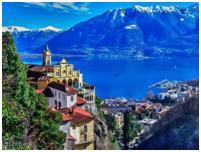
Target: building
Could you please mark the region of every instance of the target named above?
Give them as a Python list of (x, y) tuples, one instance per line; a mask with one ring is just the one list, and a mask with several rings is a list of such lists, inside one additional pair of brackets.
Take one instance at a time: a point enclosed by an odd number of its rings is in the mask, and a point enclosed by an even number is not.
[(44, 91), (44, 93), (48, 99), (49, 107), (52, 108), (58, 109), (67, 108), (71, 107), (75, 105), (77, 101), (77, 92), (74, 88), (70, 87), (67, 87), (66, 85), (54, 82), (51, 82), (48, 86)]
[(87, 84), (83, 84), (83, 87), (79, 89), (78, 88), (78, 92), (79, 96), (86, 100), (87, 104), (87, 111), (89, 111), (95, 115), (97, 112), (95, 101), (96, 96), (95, 93), (95, 87), (93, 86), (91, 86)]
[(95, 143), (94, 136), (94, 118), (90, 113), (86, 111), (81, 108), (77, 107), (74, 107), (72, 108), (54, 109), (51, 110), (56, 111), (60, 113), (62, 117), (62, 123), (60, 126), (60, 130), (64, 132), (66, 135), (66, 142), (64, 147), (66, 147), (64, 149), (72, 150), (76, 149), (77, 150), (94, 150), (94, 141)]
[(81, 71), (75, 70), (74, 71), (74, 67), (71, 63), (70, 65), (64, 58), (60, 62), (55, 65), (54, 66), (54, 70), (53, 70), (54, 72), (53, 73), (49, 73), (48, 75), (53, 77), (58, 80), (57, 81), (57, 82), (67, 84), (68, 86), (72, 86), (76, 88), (82, 87), (83, 85), (83, 77), (82, 73), (79, 72)]
[[(48, 86), (43, 92), (48, 99), (49, 108), (60, 113), (62, 117), (62, 122), (60, 126), (60, 130), (64, 132), (66, 134), (66, 138), (65, 149), (74, 149), (79, 150), (86, 149), (93, 150), (94, 148), (94, 119), (91, 113), (87, 111), (86, 112), (87, 103), (85, 100), (77, 95), (77, 90), (73, 88), (66, 85), (55, 82), (51, 82)], [(38, 91), (36, 92), (40, 92), (42, 91)]]
[(124, 123), (124, 117), (123, 113), (119, 112), (115, 113), (114, 115), (116, 123), (117, 127), (116, 125), (117, 129), (121, 129), (123, 127)]
[[(64, 58), (58, 63), (54, 65), (50, 65), (51, 63), (51, 53), (47, 45), (44, 51), (43, 52), (43, 65), (28, 65), (28, 76), (27, 74), (29, 84), (36, 89), (46, 89), (50, 83), (55, 82), (59, 85), (59, 84), (63, 84), (68, 87), (72, 89), (73, 88), (77, 90), (76, 96), (78, 95), (77, 94), (87, 102), (88, 103), (83, 105), (83, 106), (86, 110), (91, 112), (95, 115), (97, 112), (95, 101), (96, 96), (95, 95), (95, 88), (96, 87), (85, 84), (83, 84), (83, 74), (79, 72), (81, 71), (75, 70), (73, 65), (68, 63)], [(67, 100), (66, 98), (58, 96), (54, 96), (54, 98), (52, 98), (51, 105), (54, 105), (54, 102), (58, 102), (60, 105), (63, 102), (57, 101), (62, 99)], [(62, 94), (61, 91), (57, 90), (59, 95)], [(48, 89), (53, 89), (50, 85)], [(50, 102), (51, 98), (49, 98)], [(54, 86), (56, 85), (55, 83)], [(55, 89), (53, 92), (54, 93)]]

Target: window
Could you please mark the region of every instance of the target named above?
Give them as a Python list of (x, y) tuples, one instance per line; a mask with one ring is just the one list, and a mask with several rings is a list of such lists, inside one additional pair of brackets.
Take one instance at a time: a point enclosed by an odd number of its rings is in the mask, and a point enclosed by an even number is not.
[(55, 109), (57, 109), (57, 101), (55, 99)]
[(63, 94), (63, 100), (65, 100), (65, 94)]
[(73, 101), (73, 96), (71, 96), (71, 101)]
[(58, 105), (59, 109), (61, 109), (61, 103), (60, 101)]
[(87, 132), (87, 125), (84, 125), (84, 132)]
[(57, 96), (57, 93), (55, 89), (55, 96)]
[(59, 99), (60, 97), (60, 91), (59, 93)]
[(87, 142), (87, 134), (84, 134), (84, 141)]
[(77, 128), (76, 127), (74, 123), (72, 125), (73, 129)]
[(63, 73), (66, 73), (65, 69), (64, 71), (63, 69)]

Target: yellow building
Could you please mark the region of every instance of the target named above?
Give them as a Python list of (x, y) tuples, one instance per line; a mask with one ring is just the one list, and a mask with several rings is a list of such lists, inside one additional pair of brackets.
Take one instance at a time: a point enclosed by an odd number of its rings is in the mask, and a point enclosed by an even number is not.
[(90, 150), (94, 150), (94, 121), (93, 119), (89, 119), (87, 120), (82, 122), (72, 123), (71, 127), (70, 128), (70, 132), (72, 135), (73, 137), (73, 134), (76, 139), (77, 139), (74, 144), (75, 144), (75, 149), (78, 150), (84, 150), (82, 149)]
[(49, 73), (48, 75), (55, 78), (56, 80), (57, 78), (57, 82), (62, 83), (68, 84), (68, 86), (72, 86), (76, 88), (84, 86), (83, 85), (83, 75), (79, 72), (81, 71), (75, 70), (74, 71), (74, 66), (72, 64), (68, 64), (68, 62), (64, 59), (62, 59), (61, 62), (57, 63), (53, 68), (54, 68), (53, 73)]
[(123, 113), (120, 112), (116, 113), (115, 112), (115, 116), (114, 114), (116, 123), (117, 126), (115, 126), (119, 129), (121, 129), (122, 128), (124, 124)]
[(94, 117), (88, 112), (81, 108), (77, 107), (75, 108), (67, 109), (69, 108), (60, 109), (59, 112), (61, 113), (63, 122), (61, 127), (59, 128), (64, 132), (66, 132), (68, 136), (70, 136), (74, 139), (75, 139), (72, 147), (75, 147), (72, 149), (81, 150), (94, 150), (95, 147), (94, 146), (95, 139), (94, 138), (95, 134), (94, 133)]

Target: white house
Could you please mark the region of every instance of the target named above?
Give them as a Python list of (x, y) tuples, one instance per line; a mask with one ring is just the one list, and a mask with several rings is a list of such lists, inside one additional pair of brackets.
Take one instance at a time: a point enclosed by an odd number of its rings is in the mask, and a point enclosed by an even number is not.
[(49, 107), (52, 108), (58, 109), (67, 108), (71, 107), (75, 105), (77, 101), (77, 92), (74, 88), (70, 87), (67, 87), (63, 84), (58, 83), (54, 82), (53, 82), (48, 85), (48, 86), (44, 91), (44, 93), (48, 98)]

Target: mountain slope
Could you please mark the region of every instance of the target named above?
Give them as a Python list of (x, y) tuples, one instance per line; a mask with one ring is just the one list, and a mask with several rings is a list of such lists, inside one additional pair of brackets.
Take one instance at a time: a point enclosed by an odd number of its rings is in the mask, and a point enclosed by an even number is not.
[[(87, 54), (101, 54), (105, 53), (112, 54), (130, 55), (134, 56), (139, 55), (157, 56), (166, 55), (174, 55), (178, 54), (182, 55), (196, 55), (198, 52), (198, 6), (196, 5), (187, 8), (181, 8), (172, 6), (166, 7), (161, 6), (147, 7), (135, 6), (131, 8), (110, 10), (100, 15), (74, 26), (68, 30), (59, 34), (47, 42), (53, 53), (66, 54), (70, 54), (80, 52)], [(41, 53), (42, 46), (35, 51), (37, 53)]]
[(23, 27), (15, 26), (9, 26), (7, 27), (3, 27), (3, 32), (5, 32), (7, 31), (11, 33), (15, 42), (18, 52), (22, 53), (25, 52), (31, 52), (37, 48), (42, 45), (55, 36), (62, 31), (59, 29), (53, 28), (55, 27), (49, 26), (44, 28), (32, 30)]

